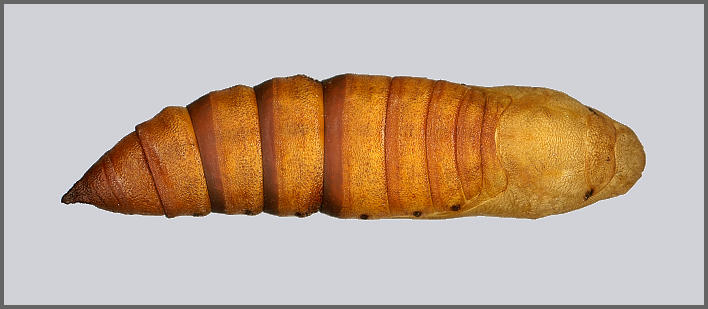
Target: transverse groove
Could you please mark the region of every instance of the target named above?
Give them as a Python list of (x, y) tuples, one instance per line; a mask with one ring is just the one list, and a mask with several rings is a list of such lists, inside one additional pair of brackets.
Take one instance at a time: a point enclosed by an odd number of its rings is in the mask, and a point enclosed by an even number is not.
[[(465, 86), (466, 90), (459, 100), (454, 122), (453, 148), (454, 154), (453, 153), (456, 174), (461, 185), (462, 185), (462, 178), (460, 174), (458, 159), (458, 137), (460, 109), (461, 109), (465, 100), (471, 91), (469, 86)], [(463, 203), (469, 199), (466, 195), (465, 191), (462, 186), (461, 190), (463, 199)]]
[(157, 184), (155, 180), (155, 177), (145, 152), (145, 148), (144, 148), (142, 139), (141, 139), (139, 134), (137, 134), (137, 129), (136, 127), (135, 134), (139, 143), (143, 157), (143, 159), (146, 164), (149, 173), (151, 178), (152, 178), (152, 183), (154, 187), (159, 202), (165, 216), (167, 216), (167, 212), (163, 203), (162, 198), (158, 189), (157, 188)]
[(423, 136), (424, 152), (423, 152), (425, 163), (425, 175), (428, 188), (428, 196), (430, 203), (431, 212), (435, 213), (435, 207), (432, 194), (433, 189), (430, 182), (430, 170), (428, 154), (428, 124), (429, 120), (430, 110), (434, 96), (434, 92), (436, 85), (442, 81), (438, 80), (433, 82), (430, 88), (430, 93), (427, 104), (423, 124)]

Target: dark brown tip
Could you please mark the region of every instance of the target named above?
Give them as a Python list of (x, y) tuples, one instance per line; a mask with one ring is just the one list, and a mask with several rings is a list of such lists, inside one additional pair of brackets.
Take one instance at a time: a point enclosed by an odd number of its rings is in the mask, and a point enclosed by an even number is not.
[(89, 188), (85, 187), (85, 183), (82, 179), (78, 181), (62, 196), (61, 201), (62, 203), (67, 204), (80, 203), (84, 203), (91, 204), (94, 200), (89, 198), (89, 193), (90, 195)]
[(75, 186), (73, 186), (70, 190), (63, 195), (61, 199), (61, 202), (65, 204), (69, 204), (76, 203), (76, 201), (77, 203), (75, 189), (74, 191)]
[(118, 202), (111, 191), (104, 172), (102, 161), (106, 157), (102, 156), (97, 162), (92, 165), (89, 169), (72, 187), (62, 198), (61, 202), (66, 204), (79, 203), (90, 204), (109, 211), (115, 211), (118, 206)]

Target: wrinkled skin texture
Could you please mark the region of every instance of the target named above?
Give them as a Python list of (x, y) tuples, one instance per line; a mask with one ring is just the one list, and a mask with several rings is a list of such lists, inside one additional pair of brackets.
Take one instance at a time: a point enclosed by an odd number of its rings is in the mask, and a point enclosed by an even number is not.
[(239, 86), (212, 92), (185, 107), (168, 107), (154, 117), (136, 126), (136, 132), (131, 133), (99, 159), (62, 199), (64, 203), (88, 203), (109, 211), (127, 214), (178, 216), (203, 216), (212, 212), (253, 215), (264, 212), (280, 216), (308, 216), (318, 211), (340, 218), (376, 219), (391, 218), (436, 219), (470, 216), (537, 218), (568, 212), (627, 192), (639, 179), (645, 167), (645, 152), (635, 133), (626, 126), (561, 92), (545, 88), (512, 86), (480, 87), (413, 77), (396, 77), (344, 74), (320, 82), (303, 75), (272, 79), (255, 87)]
[(507, 217), (536, 218), (563, 213), (584, 207), (600, 200), (614, 197), (626, 193), (640, 177), (645, 166), (645, 154), (642, 146), (634, 132), (626, 126), (558, 91), (544, 88), (506, 86), (487, 88), (489, 92), (498, 92), (511, 97), (512, 101), (500, 118), (496, 131), (497, 156), (507, 178), (506, 189), (496, 196), (470, 200), (464, 205), (462, 215), (467, 216), (481, 215)]

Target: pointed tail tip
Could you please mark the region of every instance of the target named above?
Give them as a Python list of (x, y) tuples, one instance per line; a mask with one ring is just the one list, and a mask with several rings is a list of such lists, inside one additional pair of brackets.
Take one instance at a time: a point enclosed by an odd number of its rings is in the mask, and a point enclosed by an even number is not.
[(70, 190), (64, 194), (61, 198), (61, 203), (66, 204), (70, 204), (75, 203), (73, 192)]
[(91, 192), (89, 192), (84, 183), (83, 182), (83, 178), (78, 181), (61, 197), (61, 201), (63, 204), (86, 203), (92, 204), (93, 200), (90, 197)]
[(118, 204), (112, 196), (111, 190), (107, 182), (102, 162), (103, 156), (97, 162), (93, 164), (85, 174), (77, 181), (73, 185), (61, 198), (62, 204), (70, 204), (79, 203), (93, 205), (100, 208), (112, 207), (116, 207)]
[(77, 202), (76, 185), (75, 185), (61, 197), (61, 203), (66, 204), (72, 204)]

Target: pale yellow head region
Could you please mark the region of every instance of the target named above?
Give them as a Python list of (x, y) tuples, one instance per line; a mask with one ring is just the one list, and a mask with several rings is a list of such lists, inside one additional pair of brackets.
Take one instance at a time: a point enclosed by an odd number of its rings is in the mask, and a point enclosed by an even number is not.
[(476, 205), (466, 205), (466, 214), (509, 217), (538, 218), (550, 215), (563, 213), (586, 206), (598, 201), (626, 193), (640, 177), (645, 165), (645, 154), (641, 144), (633, 131), (599, 111), (583, 104), (562, 92), (544, 88), (507, 86), (487, 88), (487, 90), (511, 97), (512, 102), (501, 115), (495, 134), (497, 157), (507, 177), (507, 188), (496, 196), (469, 202)]

